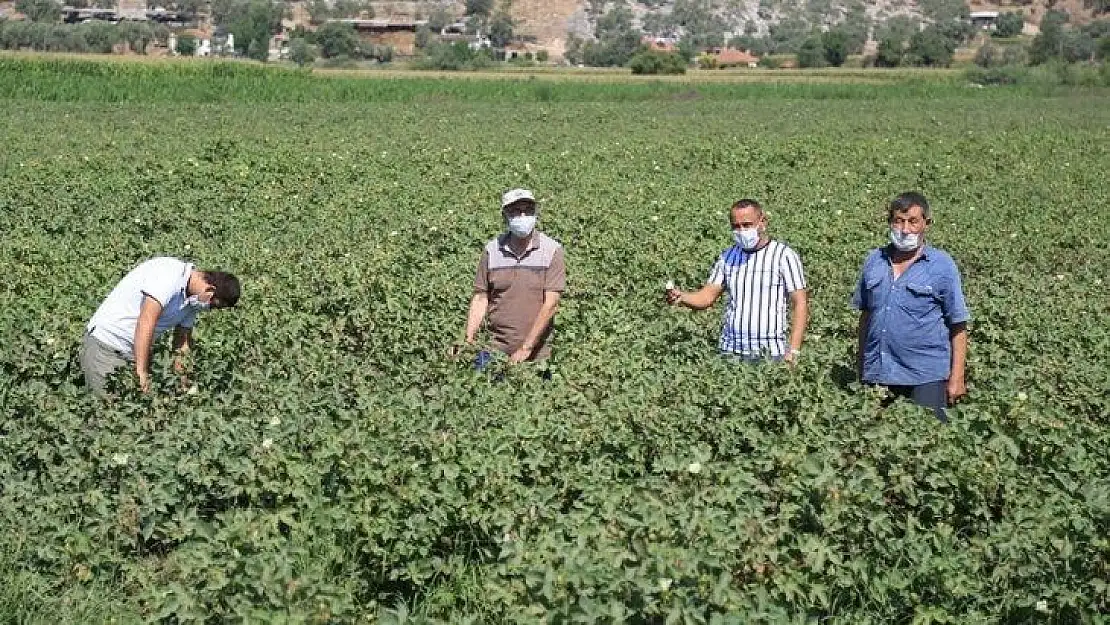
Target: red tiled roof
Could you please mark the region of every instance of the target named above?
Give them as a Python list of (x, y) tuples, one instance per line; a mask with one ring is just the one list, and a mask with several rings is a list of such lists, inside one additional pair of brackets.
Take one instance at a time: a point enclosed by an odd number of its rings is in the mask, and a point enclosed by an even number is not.
[(719, 65), (748, 65), (752, 63), (758, 63), (759, 58), (746, 51), (731, 48), (727, 48), (719, 51), (714, 55)]

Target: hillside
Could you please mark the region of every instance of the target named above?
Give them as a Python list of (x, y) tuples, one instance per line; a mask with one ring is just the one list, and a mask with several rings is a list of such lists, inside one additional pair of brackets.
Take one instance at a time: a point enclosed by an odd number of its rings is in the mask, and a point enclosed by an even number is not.
[[(651, 31), (651, 25), (666, 22), (676, 9), (706, 13), (727, 38), (747, 33), (765, 35), (775, 26), (786, 22), (803, 23), (808, 27), (837, 23), (853, 12), (865, 13), (873, 25), (897, 16), (925, 19), (958, 6), (959, 0), (879, 0), (867, 2), (859, 0), (642, 0), (630, 3), (637, 27)], [(595, 0), (511, 0), (511, 11), (518, 34), (533, 37), (556, 56), (561, 56), (568, 35), (589, 36), (603, 7), (611, 7), (614, 3)], [(1027, 32), (1035, 33), (1042, 17), (1050, 7), (1068, 11), (1078, 23), (1089, 21), (1093, 16), (1082, 0), (1033, 0), (1027, 4), (1016, 2), (1000, 3), (974, 1), (968, 7), (973, 11), (1022, 11), (1026, 16)], [(379, 16), (400, 15), (427, 15), (438, 7), (449, 7), (460, 17), (465, 9), (465, 2), (432, 0), (404, 2), (373, 2), (375, 11)]]

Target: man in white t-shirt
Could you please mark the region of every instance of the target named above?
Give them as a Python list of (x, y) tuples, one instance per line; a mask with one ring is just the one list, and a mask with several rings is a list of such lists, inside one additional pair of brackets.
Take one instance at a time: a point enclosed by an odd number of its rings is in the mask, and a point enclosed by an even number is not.
[[(684, 292), (668, 284), (667, 302), (697, 310), (709, 309), (725, 290), (728, 298), (719, 345), (722, 354), (750, 362), (758, 362), (767, 359), (794, 362), (800, 353), (808, 317), (808, 305), (804, 272), (798, 254), (788, 246), (770, 239), (767, 234), (767, 217), (759, 203), (745, 198), (731, 207), (730, 218), (735, 244), (721, 254), (711, 270), (707, 283), (697, 292)], [(786, 313), (789, 304), (791, 316), (788, 339)]]
[(175, 258), (160, 257), (145, 261), (128, 273), (108, 295), (87, 325), (81, 356), (81, 364), (87, 386), (96, 394), (103, 395), (107, 375), (128, 362), (133, 362), (143, 392), (150, 389), (150, 360), (154, 342), (167, 330), (174, 329), (173, 346), (179, 355), (187, 353), (192, 344), (191, 332), (198, 312), (210, 308), (216, 309), (234, 307), (240, 296), (239, 280), (230, 273), (198, 270), (191, 264)]

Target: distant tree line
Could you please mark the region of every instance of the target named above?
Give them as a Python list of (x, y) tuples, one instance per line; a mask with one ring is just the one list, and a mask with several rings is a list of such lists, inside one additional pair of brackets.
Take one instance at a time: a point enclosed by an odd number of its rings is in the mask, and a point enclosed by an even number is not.
[(162, 25), (133, 21), (114, 23), (99, 21), (77, 24), (52, 23), (41, 21), (0, 21), (0, 50), (30, 50), (47, 52), (90, 53), (111, 54), (120, 44), (126, 44), (129, 50), (145, 55), (149, 46), (156, 42), (164, 46), (170, 34), (169, 29)]

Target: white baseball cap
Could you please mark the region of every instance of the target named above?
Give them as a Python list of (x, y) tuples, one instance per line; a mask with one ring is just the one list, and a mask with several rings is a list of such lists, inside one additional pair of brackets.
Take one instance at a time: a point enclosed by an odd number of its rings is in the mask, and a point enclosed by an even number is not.
[(533, 192), (529, 190), (521, 188), (517, 188), (506, 192), (502, 197), (502, 208), (504, 208), (519, 201), (526, 200), (535, 202), (535, 198)]

